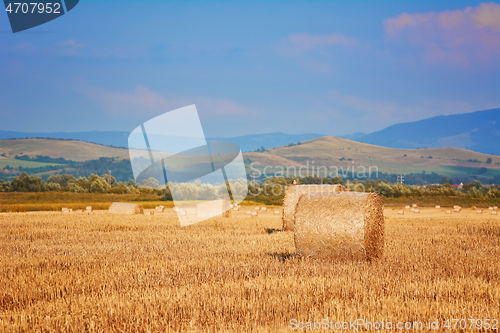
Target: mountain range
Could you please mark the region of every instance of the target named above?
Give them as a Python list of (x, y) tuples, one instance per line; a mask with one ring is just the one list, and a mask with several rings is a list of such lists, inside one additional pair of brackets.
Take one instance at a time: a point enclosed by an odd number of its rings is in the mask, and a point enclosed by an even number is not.
[[(500, 155), (500, 108), (469, 113), (439, 116), (412, 122), (395, 124), (379, 131), (368, 134), (362, 133), (340, 136), (342, 138), (390, 148), (433, 148), (452, 147), (466, 149), (488, 154)], [(0, 131), (0, 139), (41, 138), (52, 138), (90, 142), (108, 146), (123, 147), (128, 147), (128, 132), (120, 131), (59, 132), (51, 133), (37, 133)], [(208, 141), (215, 141), (232, 142), (238, 144), (244, 153), (257, 150), (263, 147), (267, 149), (315, 139), (325, 135), (315, 133), (303, 134), (288, 134), (277, 132), (278, 133), (256, 134), (227, 138), (207, 138)]]

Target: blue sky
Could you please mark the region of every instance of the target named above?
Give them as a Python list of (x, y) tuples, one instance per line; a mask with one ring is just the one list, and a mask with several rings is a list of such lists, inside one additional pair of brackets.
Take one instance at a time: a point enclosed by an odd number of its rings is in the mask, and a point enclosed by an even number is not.
[(71, 12), (44, 25), (12, 35), (6, 13), (0, 15), (0, 130), (49, 132), (54, 131), (120, 130), (131, 131), (145, 121), (170, 110), (196, 103), (206, 136), (224, 137), (273, 132), (337, 135), (375, 131), (396, 123), (423, 119), (437, 115), (461, 113), (500, 107), (500, 3), (471, 1), (211, 1), (82, 1)]

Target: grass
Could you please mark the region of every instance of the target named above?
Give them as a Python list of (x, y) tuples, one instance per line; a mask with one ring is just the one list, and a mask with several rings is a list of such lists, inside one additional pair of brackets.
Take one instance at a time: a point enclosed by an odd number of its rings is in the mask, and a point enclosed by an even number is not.
[(26, 168), (36, 168), (40, 167), (51, 166), (59, 165), (61, 164), (51, 163), (46, 163), (30, 161), (26, 161), (14, 159), (4, 158), (0, 158), (0, 169), (2, 169), (8, 166), (15, 168), (21, 167)]
[(443, 207), (452, 207), (456, 205), (463, 207), (469, 207), (474, 206), (482, 208), (487, 208), (491, 206), (500, 206), (500, 202), (498, 199), (488, 198), (475, 198), (461, 197), (457, 198), (441, 197), (409, 197), (391, 198), (381, 197), (382, 201), (385, 206), (396, 207), (403, 207), (406, 205), (416, 204), (422, 207), (434, 207), (435, 205), (439, 205)]
[[(500, 319), (500, 217), (487, 215), (445, 214), (428, 209), (419, 214), (397, 216), (397, 210), (386, 209), (386, 238), (385, 255), (379, 262), (324, 261), (295, 255), (293, 232), (280, 232), (281, 218), (270, 213), (253, 218), (245, 215), (243, 206), (242, 212), (233, 212), (229, 219), (218, 218), (181, 228), (172, 212), (147, 216), (110, 215), (100, 212), (91, 215), (79, 214), (43, 213), (0, 214), (0, 331), (41, 331), (62, 332), (73, 331), (138, 332), (291, 332), (291, 321), (312, 322), (326, 319), (343, 322), (359, 318), (374, 322), (422, 322), (423, 328), (430, 321), (439, 320), (440, 325), (450, 318)], [(441, 327), (436, 332), (450, 331)]]

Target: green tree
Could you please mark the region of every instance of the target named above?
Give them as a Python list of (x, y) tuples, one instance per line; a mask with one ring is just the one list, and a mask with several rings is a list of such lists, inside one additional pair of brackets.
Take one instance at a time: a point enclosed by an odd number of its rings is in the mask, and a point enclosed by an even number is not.
[(11, 182), (2, 180), (0, 180), (0, 192), (13, 192), (14, 190), (14, 189)]
[(46, 184), (40, 177), (30, 176), (25, 172), (20, 175), (15, 177), (12, 183), (14, 190), (18, 192), (44, 192), (48, 190), (48, 188)]

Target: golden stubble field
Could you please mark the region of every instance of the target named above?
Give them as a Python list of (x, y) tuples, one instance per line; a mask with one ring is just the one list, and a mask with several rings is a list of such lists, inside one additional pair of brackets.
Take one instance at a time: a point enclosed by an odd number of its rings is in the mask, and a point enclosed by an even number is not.
[(440, 331), (451, 331), (441, 326), (447, 318), (500, 319), (500, 216), (479, 215), (467, 208), (456, 214), (446, 215), (443, 210), (422, 209), (420, 214), (397, 215), (397, 208), (386, 208), (386, 245), (384, 258), (376, 262), (329, 262), (295, 255), (293, 232), (281, 232), (281, 216), (268, 211), (255, 218), (246, 215), (244, 206), (241, 212), (232, 212), (231, 218), (219, 218), (183, 228), (176, 226), (176, 217), (172, 211), (151, 216), (123, 216), (97, 212), (91, 215), (53, 212), (0, 214), (0, 331), (129, 332), (201, 331), (206, 332), (292, 332), (290, 321), (304, 322), (327, 319), (333, 323), (366, 319), (372, 322), (422, 322), (426, 326), (429, 320), (439, 320)]

